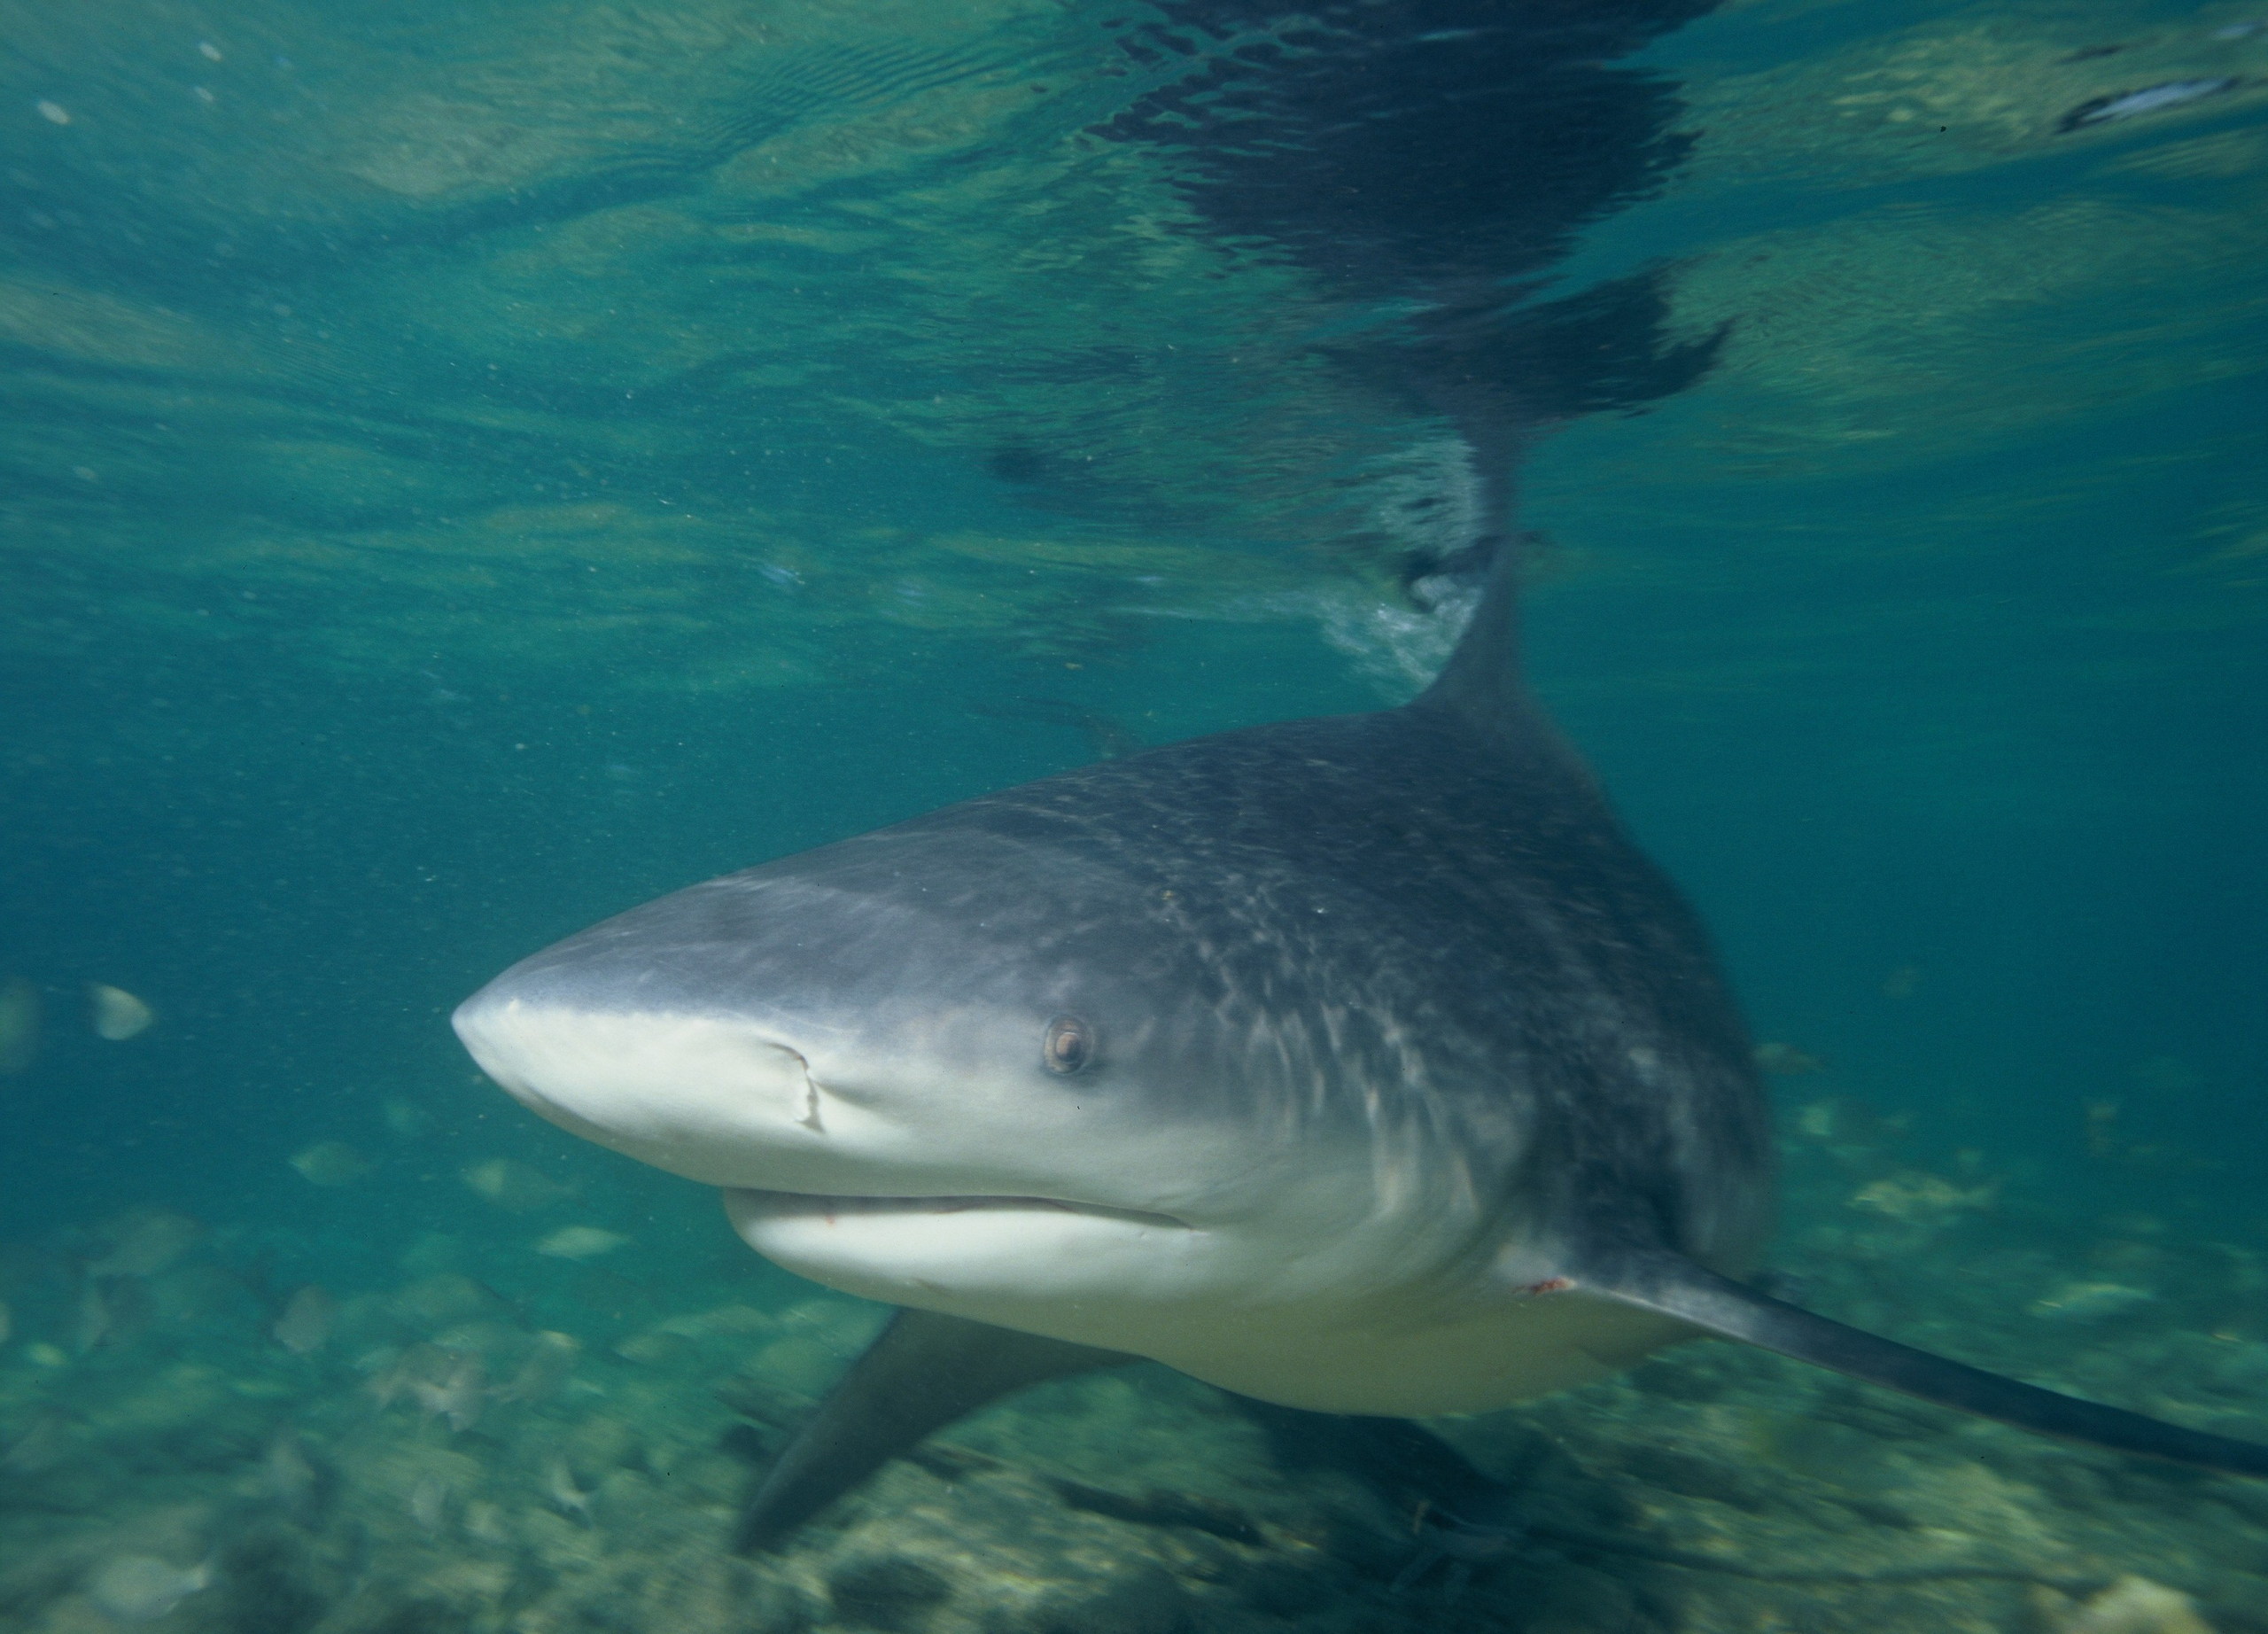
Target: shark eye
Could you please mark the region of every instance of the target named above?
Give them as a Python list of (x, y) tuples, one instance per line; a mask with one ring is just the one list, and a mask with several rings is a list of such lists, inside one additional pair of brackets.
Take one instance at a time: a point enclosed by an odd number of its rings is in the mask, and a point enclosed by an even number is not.
[(1078, 1073), (1091, 1061), (1095, 1052), (1095, 1035), (1092, 1028), (1080, 1018), (1065, 1016), (1055, 1019), (1048, 1026), (1043, 1044), (1043, 1061), (1049, 1070), (1065, 1078)]

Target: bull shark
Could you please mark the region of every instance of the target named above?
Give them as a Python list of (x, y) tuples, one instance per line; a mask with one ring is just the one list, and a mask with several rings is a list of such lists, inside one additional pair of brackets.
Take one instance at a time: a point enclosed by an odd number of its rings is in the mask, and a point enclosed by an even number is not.
[(1526, 689), (1516, 654), (1516, 550), (1504, 546), (1444, 671), (1406, 706), (1235, 730), (1065, 773), (683, 890), (620, 914), (511, 967), (456, 1010), (454, 1028), (485, 1073), (542, 1118), (723, 1194), (731, 1225), (758, 1254), (816, 1282), (903, 1309), (771, 1468), (739, 1530), (742, 1548), (765, 1547), (928, 1432), (1022, 1385), (1141, 1358), (1279, 1407), (1403, 1418), (1497, 1409), (1594, 1380), (1687, 1339), (1734, 1340), (2027, 1429), (2212, 1469), (2268, 1476), (2268, 1450), (2021, 1383), (1846, 1327), (1748, 1287), (1773, 1216), (1773, 1148), (1750, 1040), (1697, 917), (1621, 829), (1591, 774)]

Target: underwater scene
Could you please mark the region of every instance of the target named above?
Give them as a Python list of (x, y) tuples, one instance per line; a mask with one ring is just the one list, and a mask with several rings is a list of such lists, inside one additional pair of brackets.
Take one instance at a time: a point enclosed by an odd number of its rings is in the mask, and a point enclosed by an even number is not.
[(2268, 1634), (2268, 6), (2228, 0), (316, 0), (0, 2), (0, 1630), (176, 1634)]

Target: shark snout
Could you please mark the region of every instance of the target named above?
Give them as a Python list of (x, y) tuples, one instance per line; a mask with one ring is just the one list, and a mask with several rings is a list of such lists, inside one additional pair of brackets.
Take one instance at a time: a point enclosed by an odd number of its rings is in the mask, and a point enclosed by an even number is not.
[(545, 994), (517, 992), (508, 977), (460, 1005), (452, 1020), (458, 1036), (483, 1070), (524, 1107), (570, 1132), (686, 1178), (719, 1186), (773, 1186), (808, 1165), (812, 1148), (827, 1138), (818, 1091), (804, 1055), (742, 1017), (723, 1013), (582, 1007)]

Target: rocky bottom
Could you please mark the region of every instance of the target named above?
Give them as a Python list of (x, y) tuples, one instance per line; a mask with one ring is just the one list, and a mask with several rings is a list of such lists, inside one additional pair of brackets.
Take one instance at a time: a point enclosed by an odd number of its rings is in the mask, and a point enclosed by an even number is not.
[[(1946, 1631), (2047, 1634), (2268, 1634), (2268, 1485), (2064, 1448), (1751, 1352), (1705, 1342), (1661, 1355), (1621, 1379), (1516, 1411), (1426, 1426), (1463, 1458), (1398, 1428), (1250, 1412), (1213, 1389), (1148, 1366), (1041, 1387), (949, 1429), (763, 1558), (734, 1559), (724, 1543), (757, 1472), (883, 1315), (723, 1254), (664, 1272), (640, 1257), (656, 1228), (541, 1227), (411, 1233), (390, 1285), (336, 1294), (281, 1276), (277, 1233), (206, 1226), (156, 1208), (6, 1249), (0, 1267), (13, 1331), (0, 1349), (0, 1624), (31, 1634), (95, 1634), (128, 1624), (238, 1634), (577, 1634), (583, 1630), (781, 1634), (816, 1628), (959, 1634), (1203, 1634), (1203, 1630)], [(1922, 1168), (1854, 1108), (1809, 1110), (1789, 1148), (1794, 1200), (1776, 1273), (1814, 1307), (1980, 1364), (2214, 1429), (2268, 1440), (2268, 1279), (2258, 1242), (2217, 1241), (2143, 1213), (2108, 1218), (2085, 1241), (1964, 1163)], [(465, 1172), (484, 1196), (514, 1178), (495, 1162)], [(541, 1194), (538, 1204), (591, 1218), (593, 1200)]]

